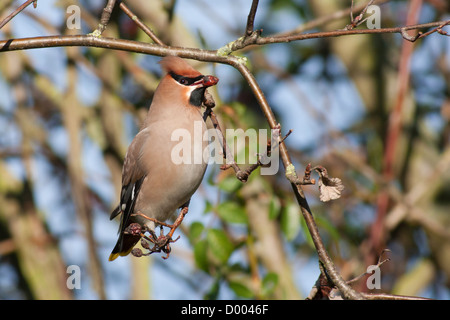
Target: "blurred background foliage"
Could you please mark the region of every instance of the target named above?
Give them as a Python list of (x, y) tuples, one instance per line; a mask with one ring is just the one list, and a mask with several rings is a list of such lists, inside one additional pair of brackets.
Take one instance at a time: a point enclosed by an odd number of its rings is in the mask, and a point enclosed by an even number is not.
[[(118, 200), (122, 162), (127, 146), (139, 128), (161, 75), (157, 57), (95, 48), (66, 47), (0, 53), (0, 299), (230, 299), (245, 298), (290, 299), (306, 298), (319, 274), (317, 256), (282, 168), (276, 176), (262, 176), (256, 170), (246, 184), (240, 184), (231, 170), (221, 171), (218, 164), (209, 167), (203, 183), (191, 202), (190, 211), (179, 232), (181, 239), (173, 244), (171, 257), (165, 261), (158, 255), (142, 258), (126, 257), (110, 263), (107, 258), (116, 240), (118, 223), (109, 221), (109, 213)], [(346, 188), (342, 198), (331, 203), (319, 203), (316, 186), (304, 187), (328, 251), (346, 280), (364, 272), (369, 264), (374, 264), (383, 248), (392, 250), (381, 270), (381, 292), (450, 299), (450, 124), (450, 39), (436, 33), (412, 44), (393, 34), (351, 36), (303, 41), (247, 48), (239, 53), (248, 57), (250, 66), (282, 125), (282, 132), (294, 130), (286, 142), (300, 172), (308, 163), (325, 165), (331, 176), (341, 177)], [(216, 49), (242, 35), (251, 1), (126, 0), (127, 5), (168, 45)], [(60, 34), (86, 34), (95, 29), (106, 1), (39, 1), (36, 9), (29, 7), (0, 31), (1, 39)], [(348, 13), (339, 19), (326, 18), (312, 29), (305, 28), (308, 23), (348, 8), (351, 1), (313, 0), (273, 0), (260, 2), (255, 24), (266, 35), (294, 30), (319, 31), (342, 29), (350, 22)], [(193, 66), (221, 78), (213, 93), (223, 128), (259, 129), (268, 127), (248, 86), (232, 67), (189, 61)], [(383, 174), (390, 115), (398, 103), (401, 84), (407, 85), (401, 105), (401, 123), (393, 160), (393, 173), (387, 179)], [(151, 42), (122, 11), (116, 8), (103, 36)], [(381, 27), (406, 26), (408, 11), (413, 1), (381, 1)], [(450, 7), (446, 0), (427, 0), (419, 3), (417, 23), (448, 19)], [(74, 4), (81, 8), (82, 30), (66, 28), (66, 8)], [(68, 290), (66, 266), (73, 264), (81, 267), (81, 289)], [(0, 5), (0, 17), (5, 17), (21, 1), (3, 1)], [(380, 196), (387, 195), (384, 215), (380, 222)], [(410, 71), (402, 74), (401, 62), (410, 59)], [(411, 45), (412, 54), (406, 56), (405, 45)], [(367, 291), (363, 279), (357, 288)]]

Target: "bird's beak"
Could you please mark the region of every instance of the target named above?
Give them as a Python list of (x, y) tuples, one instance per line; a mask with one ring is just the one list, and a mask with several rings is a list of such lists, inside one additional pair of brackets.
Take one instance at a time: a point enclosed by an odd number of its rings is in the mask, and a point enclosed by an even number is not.
[(206, 75), (208, 76), (205, 76), (199, 80), (193, 83), (192, 86), (197, 86), (208, 87), (213, 86), (217, 84), (219, 80), (217, 77), (210, 75)]

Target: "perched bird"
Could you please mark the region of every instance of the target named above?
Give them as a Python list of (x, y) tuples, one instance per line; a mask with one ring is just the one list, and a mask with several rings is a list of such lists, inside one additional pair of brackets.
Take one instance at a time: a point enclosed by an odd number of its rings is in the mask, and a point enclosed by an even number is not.
[[(173, 150), (180, 142), (172, 137), (175, 131), (187, 133), (191, 137), (187, 137), (191, 148), (202, 148), (201, 153), (208, 143), (202, 139), (206, 126), (201, 113), (201, 107), (207, 87), (216, 85), (218, 80), (215, 76), (203, 75), (179, 57), (171, 56), (162, 59), (160, 65), (166, 73), (156, 90), (145, 121), (141, 129), (128, 148), (125, 158), (122, 173), (122, 186), (119, 205), (112, 213), (110, 219), (114, 219), (118, 215), (122, 213), (118, 240), (108, 260), (113, 261), (119, 256), (125, 256), (129, 254), (135, 245), (144, 235), (140, 228), (149, 232), (154, 236), (150, 240), (167, 254), (167, 243), (172, 242), (171, 237), (186, 213), (191, 197), (200, 185), (207, 166), (206, 160), (198, 161), (173, 161)], [(167, 236), (157, 239), (154, 233), (155, 226), (163, 223), (177, 208), (183, 208)], [(201, 128), (202, 136), (193, 134), (196, 126)], [(137, 226), (138, 231), (131, 230)]]

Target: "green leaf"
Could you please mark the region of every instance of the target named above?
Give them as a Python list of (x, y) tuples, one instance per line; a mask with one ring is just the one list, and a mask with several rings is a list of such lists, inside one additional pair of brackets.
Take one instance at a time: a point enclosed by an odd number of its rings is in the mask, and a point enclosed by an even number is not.
[(226, 191), (224, 192), (232, 193), (238, 190), (243, 184), (242, 182), (237, 179), (234, 175), (230, 175), (221, 180), (218, 186), (221, 190)]
[(334, 241), (339, 241), (340, 237), (340, 235), (338, 229), (331, 223), (326, 219), (322, 217), (318, 216), (317, 215), (316, 220), (318, 226), (323, 228), (330, 234)]
[(225, 264), (230, 256), (234, 248), (233, 244), (231, 242), (223, 231), (218, 229), (209, 229), (207, 235), (207, 239), (206, 237), (208, 247), (208, 251), (216, 262), (220, 264)]
[(297, 235), (300, 230), (300, 210), (297, 204), (289, 203), (282, 212), (281, 219), (281, 229), (285, 235), (288, 241), (293, 240)]
[(199, 241), (204, 228), (203, 224), (199, 222), (193, 222), (190, 226), (189, 234), (189, 238), (190, 242), (194, 245)]
[(234, 223), (247, 224), (248, 222), (247, 216), (245, 211), (243, 207), (242, 207), (236, 203), (231, 201), (225, 201), (227, 202), (220, 203), (217, 208), (217, 212), (220, 217), (225, 221), (229, 223)]
[(230, 289), (232, 289), (237, 296), (245, 298), (253, 298), (253, 292), (246, 286), (239, 282), (230, 281), (229, 284)]
[(206, 239), (203, 239), (199, 241), (194, 245), (194, 256), (196, 264), (198, 268), (208, 273), (209, 273), (208, 262), (207, 254), (208, 244)]
[(219, 295), (220, 288), (221, 278), (220, 276), (216, 276), (214, 283), (211, 286), (209, 290), (204, 296), (204, 300), (217, 300)]
[(269, 219), (273, 220), (277, 218), (280, 213), (280, 210), (281, 206), (279, 198), (276, 197), (272, 197), (269, 206)]
[(206, 214), (212, 211), (213, 211), (213, 206), (210, 201), (206, 200), (205, 203), (205, 207), (203, 213), (204, 214)]
[(270, 272), (263, 278), (262, 283), (262, 295), (263, 297), (267, 297), (271, 295), (274, 291), (276, 287), (278, 284), (278, 274), (271, 272)]
[(237, 113), (239, 117), (241, 117), (245, 116), (246, 113), (248, 113), (248, 109), (246, 105), (242, 103), (235, 101), (230, 104), (230, 105), (233, 110)]

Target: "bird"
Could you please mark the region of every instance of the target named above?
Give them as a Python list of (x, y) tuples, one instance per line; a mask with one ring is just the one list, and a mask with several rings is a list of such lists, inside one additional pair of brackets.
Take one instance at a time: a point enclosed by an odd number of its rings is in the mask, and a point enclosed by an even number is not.
[[(219, 79), (211, 75), (203, 75), (184, 60), (176, 56), (166, 56), (159, 62), (162, 69), (165, 73), (156, 89), (145, 120), (140, 130), (134, 138), (128, 148), (125, 156), (122, 171), (122, 185), (119, 204), (111, 213), (110, 221), (120, 214), (119, 238), (109, 257), (109, 261), (113, 261), (119, 256), (126, 256), (131, 252), (138, 241), (143, 237), (156, 244), (156, 248), (167, 253), (167, 258), (170, 250), (167, 243), (174, 242), (171, 237), (187, 212), (190, 199), (201, 183), (207, 167), (207, 158), (200, 161), (173, 161), (174, 149), (180, 142), (173, 138), (173, 133), (181, 130), (194, 139), (185, 139), (190, 142), (188, 146), (192, 148), (207, 148), (208, 142), (203, 140), (203, 135), (207, 129), (201, 110), (201, 106), (204, 99), (206, 89), (217, 84)], [(162, 229), (162, 225), (171, 227), (170, 232), (165, 236), (156, 237), (154, 230), (158, 224)], [(176, 210), (181, 208), (180, 213), (173, 225), (168, 225), (164, 223)], [(201, 128), (201, 136), (193, 132), (197, 128)], [(146, 237), (144, 231), (149, 231), (153, 237)], [(200, 144), (195, 138), (202, 140)]]

